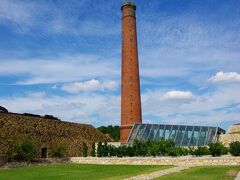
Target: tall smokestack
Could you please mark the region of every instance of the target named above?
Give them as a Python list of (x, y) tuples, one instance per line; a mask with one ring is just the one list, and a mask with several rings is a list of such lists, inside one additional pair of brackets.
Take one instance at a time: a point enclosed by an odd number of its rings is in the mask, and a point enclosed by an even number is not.
[(122, 13), (122, 67), (121, 102), (121, 121), (120, 138), (120, 142), (124, 144), (127, 140), (134, 123), (142, 123), (141, 105), (140, 88), (139, 72), (138, 57), (137, 41), (136, 22), (135, 9), (136, 11), (136, 5), (131, 2), (123, 3), (121, 7)]

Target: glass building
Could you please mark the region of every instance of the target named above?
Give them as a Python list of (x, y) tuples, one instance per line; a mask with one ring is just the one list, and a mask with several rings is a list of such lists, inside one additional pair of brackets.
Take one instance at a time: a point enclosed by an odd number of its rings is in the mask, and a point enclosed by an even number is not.
[(141, 124), (135, 123), (133, 127), (129, 136), (128, 141), (129, 144), (133, 143), (135, 139), (143, 141), (152, 140), (173, 140), (177, 146), (204, 146), (212, 142), (216, 142), (218, 138), (219, 134), (225, 134), (225, 130), (224, 130), (219, 127), (201, 126), (179, 125), (154, 124)]

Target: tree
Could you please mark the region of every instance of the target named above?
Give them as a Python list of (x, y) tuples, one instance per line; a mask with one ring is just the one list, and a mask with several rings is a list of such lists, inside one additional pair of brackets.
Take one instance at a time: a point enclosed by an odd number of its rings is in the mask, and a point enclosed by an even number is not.
[(29, 139), (16, 139), (16, 140), (12, 142), (11, 146), (11, 150), (10, 155), (11, 155), (11, 159), (19, 161), (30, 161), (36, 158), (37, 154), (36, 145), (37, 147), (37, 142), (33, 140)]
[(103, 133), (109, 135), (110, 138), (114, 140), (112, 141), (119, 141), (120, 137), (120, 128), (119, 126), (115, 126), (109, 125), (111, 126), (101, 126), (97, 128), (99, 130)]
[(88, 151), (87, 145), (84, 141), (83, 143), (82, 150), (82, 155), (83, 157), (87, 157), (87, 149)]
[(97, 157), (102, 157), (103, 155), (102, 146), (102, 142), (98, 142), (97, 153)]
[(230, 145), (229, 152), (234, 156), (240, 156), (240, 142), (238, 141), (234, 141), (236, 142), (232, 142)]
[(211, 155), (214, 156), (220, 156), (227, 153), (227, 148), (225, 147), (224, 146), (222, 143), (218, 142), (216, 143), (210, 143), (209, 146), (209, 150)]
[(63, 139), (64, 140), (61, 140), (53, 142), (50, 149), (51, 149), (50, 154), (51, 157), (64, 157), (65, 153), (66, 154), (68, 143), (67, 145), (67, 140)]
[(96, 156), (95, 147), (95, 142), (93, 142), (92, 145), (91, 152), (91, 156), (94, 157)]

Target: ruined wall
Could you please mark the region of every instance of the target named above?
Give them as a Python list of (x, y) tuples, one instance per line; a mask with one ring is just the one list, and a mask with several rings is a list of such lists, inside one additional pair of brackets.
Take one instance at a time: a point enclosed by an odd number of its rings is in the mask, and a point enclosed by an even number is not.
[(230, 143), (236, 141), (240, 141), (240, 124), (236, 124), (229, 127), (231, 128), (228, 129), (226, 134), (223, 134), (219, 136), (219, 141), (223, 143), (225, 146), (229, 146)]
[(105, 141), (111, 140), (103, 134), (92, 126), (91, 125), (87, 125), (56, 120), (39, 117), (35, 117), (19, 115), (15, 114), (4, 113), (0, 113), (0, 133), (4, 134), (4, 138), (1, 138), (0, 147), (0, 154), (4, 154), (8, 150), (5, 142), (4, 141), (21, 137), (37, 140), (39, 148), (39, 155), (40, 157), (41, 148), (45, 146), (48, 150), (48, 154), (51, 150), (51, 147), (58, 143), (62, 141), (67, 141), (67, 149), (66, 156), (82, 156), (82, 143), (86, 142), (90, 150), (92, 142)]

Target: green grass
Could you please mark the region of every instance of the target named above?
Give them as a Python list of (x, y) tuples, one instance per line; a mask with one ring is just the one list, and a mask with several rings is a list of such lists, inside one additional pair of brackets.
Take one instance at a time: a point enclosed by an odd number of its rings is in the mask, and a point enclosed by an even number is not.
[(149, 173), (159, 170), (164, 169), (171, 167), (172, 166), (157, 166), (135, 165), (98, 165), (76, 164), (61, 164), (57, 165), (37, 166), (28, 168), (6, 169), (0, 169), (0, 180), (19, 180), (24, 179), (22, 180), (51, 179), (55, 179), (59, 180), (68, 179), (68, 180), (73, 179), (85, 179), (83, 180), (92, 179), (120, 179), (138, 175), (140, 174)]
[(167, 180), (181, 180), (185, 179), (196, 180), (230, 180), (235, 178), (237, 174), (240, 170), (240, 166), (206, 166), (204, 167), (196, 167), (189, 169), (183, 171), (179, 173), (175, 173), (163, 176), (156, 179)]

